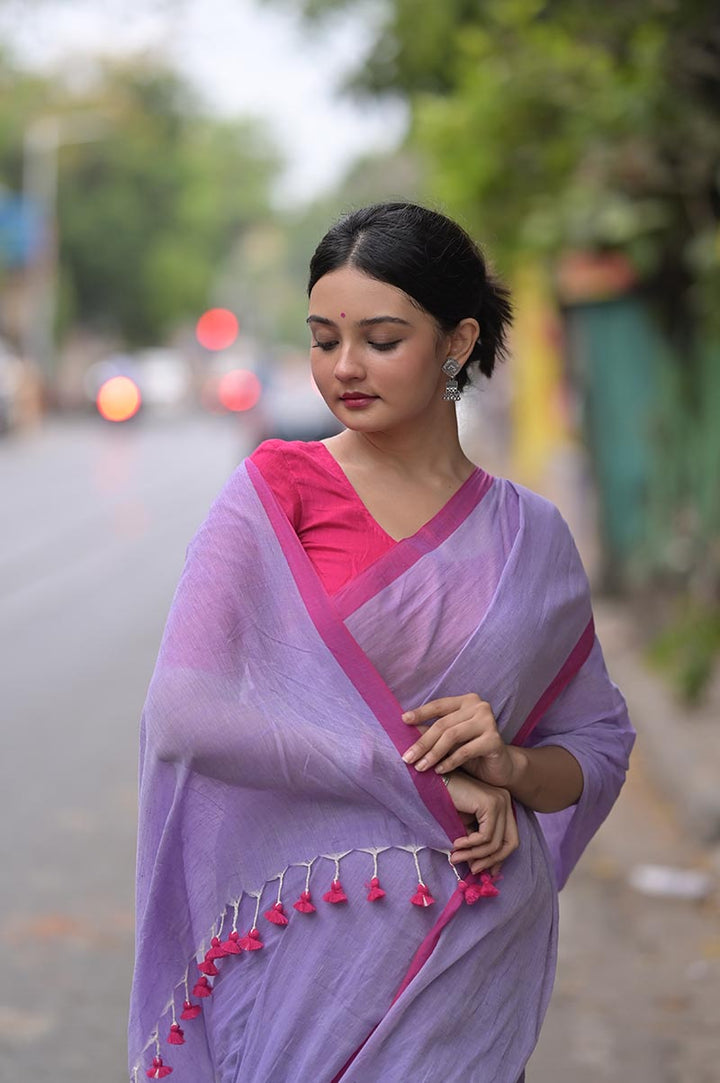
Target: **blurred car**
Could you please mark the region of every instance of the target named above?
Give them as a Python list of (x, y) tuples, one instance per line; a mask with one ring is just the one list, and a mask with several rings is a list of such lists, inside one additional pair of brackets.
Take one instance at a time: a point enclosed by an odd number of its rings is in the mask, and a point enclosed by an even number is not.
[(145, 410), (166, 414), (181, 412), (192, 403), (192, 375), (188, 363), (177, 351), (167, 348), (152, 348), (139, 351), (133, 355), (135, 376), (140, 390)]
[(134, 353), (116, 353), (89, 366), (85, 374), (83, 384), (85, 396), (93, 406), (97, 406), (100, 389), (111, 379), (119, 376), (126, 377), (133, 381), (139, 391), (141, 400), (140, 412), (144, 414), (170, 415), (184, 411), (193, 402), (193, 385), (190, 367), (181, 354), (171, 349), (158, 347), (138, 351)]

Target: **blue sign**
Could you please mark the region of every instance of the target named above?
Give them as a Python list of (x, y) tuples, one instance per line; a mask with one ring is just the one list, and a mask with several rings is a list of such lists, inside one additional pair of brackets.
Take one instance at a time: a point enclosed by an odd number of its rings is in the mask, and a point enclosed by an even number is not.
[(18, 195), (0, 191), (0, 267), (13, 269), (25, 266), (32, 261), (43, 245), (43, 231), (41, 215), (34, 204)]

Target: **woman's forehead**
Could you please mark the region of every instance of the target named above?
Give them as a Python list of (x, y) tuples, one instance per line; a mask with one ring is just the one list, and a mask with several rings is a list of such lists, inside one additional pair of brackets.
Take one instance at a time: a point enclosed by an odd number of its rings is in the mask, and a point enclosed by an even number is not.
[(396, 287), (367, 275), (355, 268), (345, 267), (322, 276), (315, 284), (310, 294), (309, 314), (334, 319), (359, 321), (383, 315), (404, 319), (408, 322), (416, 322), (418, 309), (404, 292)]

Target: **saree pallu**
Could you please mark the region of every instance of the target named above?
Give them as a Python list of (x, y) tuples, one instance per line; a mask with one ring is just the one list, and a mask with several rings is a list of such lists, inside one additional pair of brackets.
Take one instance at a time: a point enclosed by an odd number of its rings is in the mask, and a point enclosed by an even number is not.
[[(142, 718), (135, 973), (130, 1014), (130, 1079), (174, 1077), (179, 1083), (350, 1083), (453, 1080), (480, 1083), (517, 1083), (537, 1039), (555, 975), (557, 891), (612, 805), (623, 783), (633, 736), (622, 698), (607, 676), (593, 628), (587, 581), (567, 527), (553, 506), (527, 490), (477, 470), (433, 519), (329, 598), (261, 473), (247, 460), (232, 476), (188, 550), (186, 565), (172, 605)], [(515, 804), (521, 846), (507, 861), (497, 884), (449, 864), (451, 841), (466, 831), (439, 776), (406, 767), (400, 756), (418, 734), (400, 720), (403, 711), (434, 698), (474, 691), (490, 702), (505, 741), (565, 746), (581, 764), (585, 788), (576, 806), (543, 817)]]

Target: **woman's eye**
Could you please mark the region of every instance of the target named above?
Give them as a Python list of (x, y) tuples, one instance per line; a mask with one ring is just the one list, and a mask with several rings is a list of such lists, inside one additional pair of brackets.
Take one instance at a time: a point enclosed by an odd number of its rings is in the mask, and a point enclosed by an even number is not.
[(337, 345), (337, 341), (317, 341), (312, 344), (312, 348), (320, 348), (323, 352), (327, 352), (333, 349)]
[(394, 348), (399, 344), (401, 340), (395, 340), (391, 342), (379, 342), (369, 341), (368, 344), (374, 349), (381, 352), (392, 350)]

